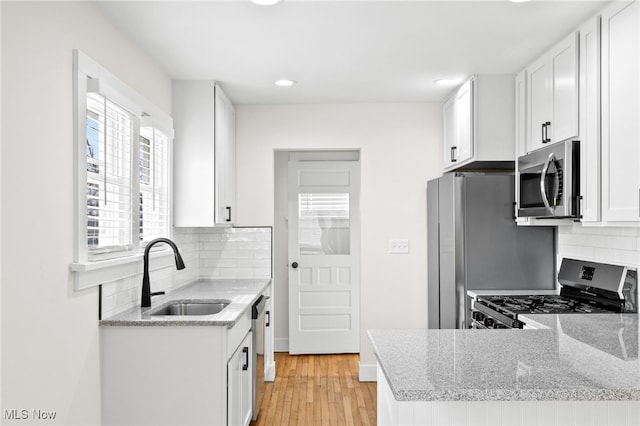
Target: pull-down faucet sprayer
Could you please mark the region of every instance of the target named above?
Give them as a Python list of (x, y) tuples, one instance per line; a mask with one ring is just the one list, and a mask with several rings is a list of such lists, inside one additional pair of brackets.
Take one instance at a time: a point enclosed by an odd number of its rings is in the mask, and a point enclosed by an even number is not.
[(149, 269), (149, 252), (152, 246), (158, 243), (166, 243), (171, 247), (174, 253), (176, 268), (179, 270), (185, 269), (185, 265), (181, 256), (175, 243), (166, 238), (158, 238), (149, 242), (146, 246), (143, 257), (144, 263), (144, 269), (142, 287), (142, 292), (141, 307), (151, 307), (151, 296), (163, 294), (165, 292), (156, 292), (152, 293), (150, 290)]

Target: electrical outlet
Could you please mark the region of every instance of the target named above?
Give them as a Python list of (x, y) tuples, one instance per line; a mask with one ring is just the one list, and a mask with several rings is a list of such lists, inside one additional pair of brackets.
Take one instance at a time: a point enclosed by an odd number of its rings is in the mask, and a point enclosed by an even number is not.
[(389, 253), (396, 254), (409, 254), (409, 239), (389, 239)]

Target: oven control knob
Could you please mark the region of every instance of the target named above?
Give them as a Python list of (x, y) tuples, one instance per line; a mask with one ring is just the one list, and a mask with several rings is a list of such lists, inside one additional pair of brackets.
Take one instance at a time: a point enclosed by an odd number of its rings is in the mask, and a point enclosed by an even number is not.
[(495, 320), (489, 317), (485, 317), (487, 318), (484, 318), (484, 323), (485, 327), (489, 328), (493, 328), (495, 324)]
[(485, 316), (482, 312), (476, 311), (475, 310), (472, 314), (473, 321), (474, 320), (480, 322), (481, 322), (484, 320)]

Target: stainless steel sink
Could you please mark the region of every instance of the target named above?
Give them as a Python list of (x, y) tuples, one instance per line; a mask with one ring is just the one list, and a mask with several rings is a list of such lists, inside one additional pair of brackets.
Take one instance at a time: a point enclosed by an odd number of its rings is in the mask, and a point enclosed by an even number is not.
[(208, 315), (217, 314), (230, 304), (230, 301), (224, 300), (207, 302), (192, 301), (194, 302), (180, 302), (172, 303), (150, 312), (150, 316), (183, 316)]

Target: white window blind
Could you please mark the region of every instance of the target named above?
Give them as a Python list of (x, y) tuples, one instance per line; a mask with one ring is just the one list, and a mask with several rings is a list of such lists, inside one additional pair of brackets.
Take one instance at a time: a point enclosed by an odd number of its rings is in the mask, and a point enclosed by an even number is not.
[(122, 253), (133, 250), (132, 231), (132, 166), (131, 155), (134, 130), (134, 118), (130, 113), (97, 93), (87, 93), (86, 129), (87, 187), (87, 248), (90, 259), (110, 253)]
[(139, 160), (139, 240), (143, 245), (155, 238), (168, 236), (169, 230), (169, 138), (163, 133), (152, 127), (142, 127), (140, 133)]

